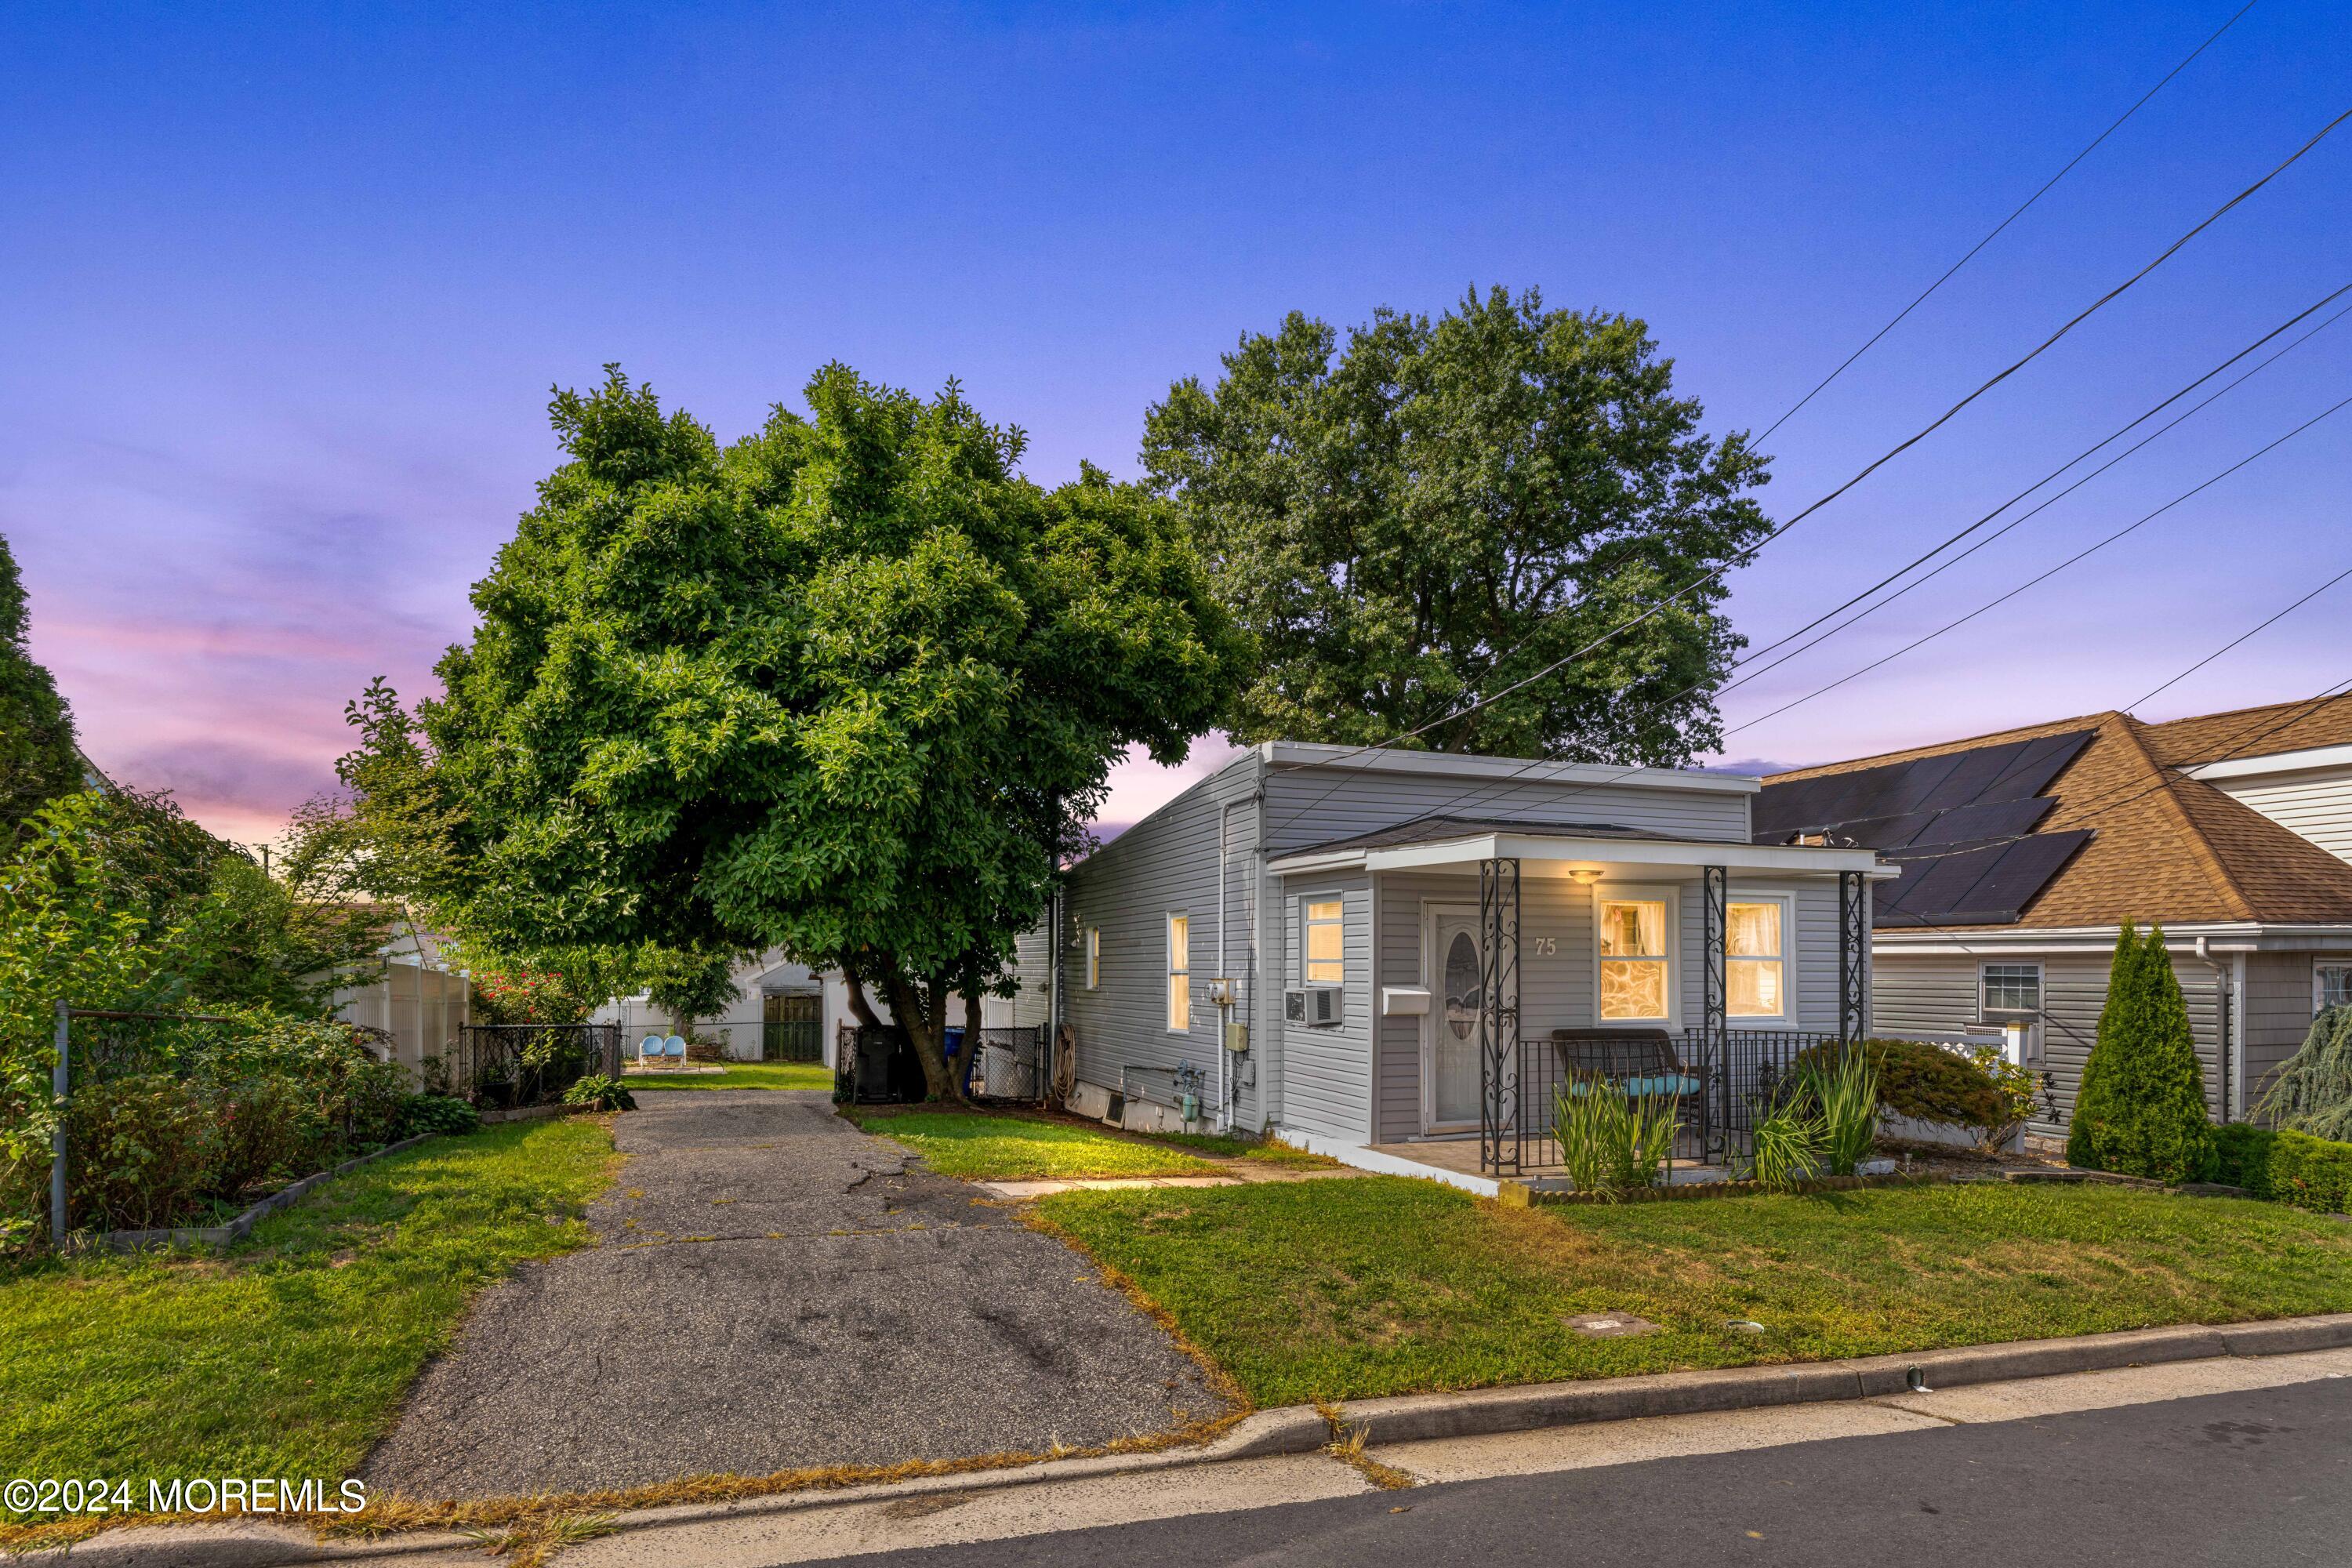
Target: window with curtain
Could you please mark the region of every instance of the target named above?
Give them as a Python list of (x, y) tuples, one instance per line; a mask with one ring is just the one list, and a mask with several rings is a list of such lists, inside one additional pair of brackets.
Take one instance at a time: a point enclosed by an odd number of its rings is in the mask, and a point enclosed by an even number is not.
[(1344, 980), (1343, 944), (1343, 903), (1338, 899), (1327, 900), (1309, 900), (1304, 907), (1304, 981), (1309, 984), (1339, 984)]
[(1670, 979), (1666, 942), (1666, 903), (1662, 900), (1603, 899), (1599, 910), (1600, 981), (1600, 1017), (1604, 1021), (1662, 1021), (1669, 1017)]
[(1173, 1032), (1188, 1031), (1190, 1012), (1189, 967), (1189, 917), (1181, 913), (1171, 913), (1167, 918), (1168, 984), (1167, 1002), (1167, 1028)]
[(1786, 912), (1781, 900), (1732, 900), (1726, 909), (1726, 1007), (1727, 1016), (1779, 1018), (1786, 1016), (1785, 967)]

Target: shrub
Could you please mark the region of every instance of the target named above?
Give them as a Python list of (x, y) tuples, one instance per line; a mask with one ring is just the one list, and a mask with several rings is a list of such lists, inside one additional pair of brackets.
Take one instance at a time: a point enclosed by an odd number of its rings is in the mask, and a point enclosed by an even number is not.
[(1797, 1097), (1789, 1097), (1759, 1110), (1754, 1126), (1748, 1178), (1774, 1191), (1786, 1191), (1812, 1176), (1822, 1156), (1822, 1124)]
[(1813, 1109), (1819, 1131), (1821, 1155), (1830, 1175), (1855, 1175), (1861, 1163), (1869, 1157), (1875, 1140), (1880, 1102), (1879, 1078), (1867, 1051), (1847, 1048), (1833, 1060), (1818, 1059), (1802, 1068), (1798, 1091)]
[(2213, 1166), (2213, 1133), (2205, 1106), (2202, 1068), (2196, 1056), (2185, 1005), (2158, 926), (2143, 941), (2127, 922), (2118, 935), (2106, 998), (2078, 1094), (2067, 1152), (2072, 1164), (2176, 1183), (2203, 1178)]
[(686, 1057), (688, 1061), (716, 1063), (725, 1059), (725, 1043), (719, 1038), (698, 1035), (687, 1043)]
[[(2011, 1065), (1996, 1047), (1984, 1047), (1969, 1055), (1930, 1042), (1896, 1038), (1870, 1038), (1859, 1044), (1876, 1074), (1879, 1101), (1890, 1112), (1912, 1120), (1970, 1130), (1982, 1148), (1997, 1149), (2032, 1112), (2034, 1078), (2031, 1070)], [(1833, 1068), (1849, 1047), (1829, 1043), (1801, 1052), (1793, 1066), (1800, 1074), (1813, 1068)]]
[(2282, 1066), (2254, 1113), (2260, 1121), (2331, 1141), (2352, 1138), (2352, 1005), (2326, 1008), (2315, 1018), (2302, 1047)]
[(574, 1106), (590, 1106), (607, 1110), (630, 1110), (636, 1108), (633, 1094), (621, 1080), (601, 1074), (591, 1074), (579, 1079), (563, 1094), (563, 1104)]
[(2245, 1189), (2250, 1195), (2318, 1212), (2339, 1214), (2352, 1212), (2352, 1143), (2325, 1139), (2293, 1130), (2273, 1131), (2233, 1123), (2217, 1131), (2216, 1179)]
[(1679, 1127), (1677, 1100), (1671, 1094), (1628, 1095), (1604, 1078), (1579, 1078), (1564, 1089), (1554, 1089), (1553, 1131), (1559, 1146), (1563, 1166), (1577, 1191), (1612, 1198), (1625, 1192), (1655, 1184)]
[(478, 1131), (483, 1124), (478, 1111), (468, 1102), (452, 1096), (429, 1091), (408, 1096), (403, 1106), (402, 1137), (431, 1133), (462, 1135)]

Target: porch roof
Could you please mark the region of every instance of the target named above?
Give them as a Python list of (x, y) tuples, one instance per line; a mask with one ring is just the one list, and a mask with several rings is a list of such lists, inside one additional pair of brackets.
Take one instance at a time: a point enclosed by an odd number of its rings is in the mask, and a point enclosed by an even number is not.
[(1722, 866), (1733, 871), (1795, 874), (1861, 871), (1881, 880), (1899, 875), (1899, 868), (1881, 863), (1870, 849), (1676, 838), (1655, 831), (1604, 823), (1554, 823), (1431, 816), (1361, 835), (1280, 854), (1269, 859), (1267, 869), (1277, 874), (1342, 869), (1467, 869), (1489, 859), (1517, 859), (1528, 876), (1566, 876), (1580, 868)]

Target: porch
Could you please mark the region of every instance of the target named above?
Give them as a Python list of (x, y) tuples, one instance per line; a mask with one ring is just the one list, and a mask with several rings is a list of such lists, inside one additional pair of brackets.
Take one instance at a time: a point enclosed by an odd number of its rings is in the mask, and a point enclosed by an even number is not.
[(1556, 1093), (1604, 1083), (1614, 1092), (1668, 1094), (1677, 1104), (1676, 1165), (1722, 1169), (1748, 1156), (1755, 1112), (1806, 1050), (1867, 1033), (1871, 881), (1895, 873), (1866, 850), (1699, 840), (1597, 824), (1476, 823), (1434, 817), (1275, 859), (1296, 944), (1289, 989), (1341, 991), (1336, 1008), (1304, 998), (1284, 1026), (1289, 1062), (1343, 1065), (1360, 1028), (1370, 1075), (1363, 1147), (1487, 1179), (1544, 1176), (1561, 1164), (1550, 1127)]

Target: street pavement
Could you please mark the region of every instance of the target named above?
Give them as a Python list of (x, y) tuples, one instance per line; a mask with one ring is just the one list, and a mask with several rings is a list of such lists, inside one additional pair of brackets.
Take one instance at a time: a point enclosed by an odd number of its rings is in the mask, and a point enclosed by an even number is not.
[(2234, 1568), (2341, 1568), (2352, 1560), (2352, 1381), (2340, 1377), (2276, 1387), (1986, 1424), (1972, 1423), (1343, 1497), (957, 1545), (832, 1559), (873, 1568), (1008, 1568), (1020, 1563), (1118, 1564), (1123, 1568), (1278, 1563), (1287, 1568), (1421, 1568), (1466, 1563), (1487, 1568), (1726, 1563), (1749, 1568), (1976, 1568), (2013, 1560), (2087, 1568), (2216, 1564)]
[(625, 1163), (614, 1185), (590, 1209), (596, 1247), (523, 1268), (477, 1303), (452, 1351), (429, 1367), (362, 1473), (369, 1484), (426, 1499), (594, 1489), (723, 1471), (761, 1476), (784, 1468), (1092, 1447), (1218, 1415), (1225, 1408), (1196, 1363), (1063, 1244), (1024, 1226), (970, 1186), (913, 1168), (904, 1150), (837, 1119), (821, 1092), (683, 1090), (647, 1095), (614, 1125)]

